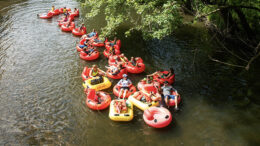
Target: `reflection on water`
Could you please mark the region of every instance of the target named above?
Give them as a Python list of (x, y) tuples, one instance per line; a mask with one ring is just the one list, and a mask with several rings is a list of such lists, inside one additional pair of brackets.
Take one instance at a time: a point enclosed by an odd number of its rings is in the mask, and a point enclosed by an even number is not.
[[(164, 129), (154, 129), (147, 126), (142, 120), (142, 111), (135, 109), (135, 116), (133, 121), (128, 123), (119, 123), (111, 121), (108, 117), (108, 110), (102, 111), (93, 111), (85, 106), (85, 96), (83, 92), (82, 81), (80, 75), (85, 65), (98, 64), (103, 70), (108, 61), (103, 56), (96, 61), (88, 62), (79, 59), (74, 45), (80, 40), (69, 33), (61, 32), (57, 24), (58, 17), (48, 20), (37, 19), (36, 14), (45, 12), (53, 5), (60, 7), (66, 6), (71, 8), (79, 7), (79, 3), (72, 0), (47, 1), (29, 0), (18, 0), (14, 1), (0, 1), (0, 93), (0, 145), (54, 144), (81, 145), (102, 145), (106, 144), (113, 145), (175, 145), (234, 145), (257, 144), (259, 135), (259, 115), (259, 106), (252, 103), (244, 109), (238, 109), (232, 105), (231, 89), (246, 86), (248, 81), (238, 78), (239, 75), (234, 76), (219, 66), (209, 61), (202, 52), (198, 54), (194, 63), (194, 55), (188, 41), (181, 41), (174, 37), (170, 37), (160, 41), (145, 42), (136, 36), (128, 38), (122, 38), (122, 50), (128, 56), (142, 56), (147, 66), (146, 73), (138, 75), (129, 75), (135, 84), (148, 73), (161, 69), (167, 69), (171, 66), (175, 67), (177, 77), (175, 86), (179, 91), (183, 99), (183, 104), (180, 112), (172, 114), (175, 118), (172, 124)], [(87, 30), (98, 27), (92, 23)], [(108, 92), (113, 93), (110, 88)], [(79, 18), (77, 22), (83, 19)]]

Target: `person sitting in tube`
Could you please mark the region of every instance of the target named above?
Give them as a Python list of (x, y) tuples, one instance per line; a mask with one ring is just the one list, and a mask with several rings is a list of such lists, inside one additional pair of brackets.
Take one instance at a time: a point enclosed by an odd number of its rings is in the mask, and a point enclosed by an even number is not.
[(121, 60), (120, 57), (116, 56), (114, 57), (115, 61), (115, 64), (119, 64), (123, 62)]
[(89, 41), (90, 40), (86, 40), (83, 44), (84, 45), (79, 45), (80, 48), (88, 48), (88, 46), (92, 47)]
[(85, 47), (84, 46), (83, 50), (86, 54), (90, 56), (92, 53), (96, 51), (96, 47), (91, 48)]
[(128, 60), (124, 55), (123, 52), (120, 56), (119, 54), (119, 57), (122, 62), (126, 63)]
[(79, 31), (83, 31), (87, 29), (86, 28), (84, 24), (85, 23), (82, 23), (79, 29)]
[(132, 84), (131, 80), (129, 79), (128, 78), (127, 74), (123, 74), (123, 79), (122, 79), (116, 84), (121, 87), (120, 88), (119, 96), (118, 99), (122, 94), (123, 91), (123, 98), (125, 98), (126, 94), (130, 88), (130, 87)]
[(65, 6), (63, 9), (64, 16), (65, 15), (66, 17), (67, 13), (67, 10)]
[(123, 111), (126, 112), (127, 112), (127, 106), (125, 101), (115, 101), (115, 105), (114, 103), (115, 108), (115, 112), (119, 114)]
[(160, 79), (161, 78), (168, 78), (175, 74), (174, 71), (173, 67), (172, 69), (171, 67), (170, 70), (169, 69), (168, 74), (165, 74), (160, 71), (156, 71), (156, 72), (148, 76), (151, 76), (158, 75)]
[(163, 86), (161, 87), (165, 103), (168, 107), (169, 109), (169, 100), (175, 100), (175, 109), (178, 109), (177, 96), (173, 95), (171, 95), (172, 90), (173, 91), (177, 92), (176, 88), (175, 90), (171, 85), (170, 86), (168, 81), (165, 81)]
[(54, 12), (55, 8), (55, 6), (52, 6), (51, 11)]
[(105, 72), (97, 67), (97, 65), (93, 65), (90, 71), (89, 75), (90, 77), (103, 76), (106, 74)]
[(74, 8), (74, 13), (77, 13), (78, 9), (76, 8)]
[(113, 47), (116, 43), (117, 38), (115, 36), (112, 44), (112, 42), (109, 43), (109, 46)]
[(70, 27), (71, 23), (71, 21), (69, 21), (66, 26), (67, 28)]
[(104, 41), (100, 39), (100, 40), (96, 37), (92, 40), (96, 43), (104, 44), (104, 43), (106, 39), (106, 37)]
[(124, 69), (123, 65), (121, 63), (116, 66), (113, 65), (108, 67), (107, 65), (106, 68), (110, 70), (112, 74), (112, 75), (116, 75), (120, 73), (122, 69)]
[(86, 35), (86, 36), (90, 38), (91, 37), (97, 36), (95, 35), (97, 34), (95, 29), (92, 29), (94, 30)]

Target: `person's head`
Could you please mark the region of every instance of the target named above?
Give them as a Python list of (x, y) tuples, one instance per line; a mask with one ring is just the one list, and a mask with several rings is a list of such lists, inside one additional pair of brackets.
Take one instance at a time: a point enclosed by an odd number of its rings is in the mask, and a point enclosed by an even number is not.
[(127, 74), (123, 74), (123, 79), (127, 79)]
[(94, 30), (93, 28), (92, 32), (96, 32), (95, 28)]
[(77, 8), (74, 8), (74, 10), (77, 10)]
[(131, 60), (134, 60), (134, 57), (131, 57)]
[(54, 8), (54, 6), (51, 7)]
[(82, 23), (81, 26), (84, 26), (84, 23)]
[(114, 42), (117, 38), (118, 37), (114, 37)]
[(95, 69), (97, 69), (97, 65), (93, 65), (93, 69), (97, 70)]
[(123, 52), (120, 56), (124, 57), (124, 56)]
[(66, 7), (63, 8), (66, 9)]

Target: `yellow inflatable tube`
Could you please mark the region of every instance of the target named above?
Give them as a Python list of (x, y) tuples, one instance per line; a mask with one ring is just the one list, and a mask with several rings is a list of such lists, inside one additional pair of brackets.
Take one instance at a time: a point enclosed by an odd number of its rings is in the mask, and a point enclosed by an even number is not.
[(140, 109), (144, 111), (145, 110), (149, 108), (150, 107), (155, 106), (159, 106), (159, 101), (152, 101), (151, 103), (143, 102), (138, 100), (134, 97), (133, 96), (132, 94), (131, 96), (129, 96), (128, 100), (134, 105)]
[(107, 77), (103, 77), (103, 82), (98, 84), (94, 85), (91, 84), (91, 80), (100, 78), (98, 77), (94, 77), (90, 79), (84, 81), (83, 86), (84, 88), (88, 88), (87, 87), (92, 89), (96, 89), (94, 90), (98, 91), (109, 88), (111, 85), (112, 84)]
[(117, 111), (115, 105), (115, 103), (119, 101), (119, 102), (125, 100), (123, 99), (115, 99), (117, 100), (112, 100), (110, 104), (109, 117), (111, 120), (116, 121), (131, 121), (133, 119), (134, 115), (133, 108), (133, 104), (127, 100), (125, 101), (127, 108), (128, 106), (127, 111), (122, 111), (119, 113), (115, 112)]

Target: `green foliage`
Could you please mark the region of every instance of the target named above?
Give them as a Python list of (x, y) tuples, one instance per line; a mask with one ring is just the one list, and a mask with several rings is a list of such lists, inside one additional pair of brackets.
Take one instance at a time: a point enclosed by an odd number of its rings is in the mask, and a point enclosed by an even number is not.
[(93, 18), (99, 14), (101, 9), (103, 9), (106, 17), (105, 18), (107, 24), (102, 30), (101, 35), (109, 36), (115, 34), (115, 30), (121, 26), (127, 24), (129, 28), (127, 30), (124, 35), (128, 36), (132, 34), (130, 33), (135, 30), (142, 32), (144, 38), (148, 39), (151, 38), (161, 38), (170, 34), (173, 33), (176, 28), (182, 23), (182, 19), (180, 11), (180, 5), (176, 1), (170, 0), (86, 0), (84, 3), (85, 6), (91, 9), (89, 13), (86, 14), (86, 18), (89, 19)]

